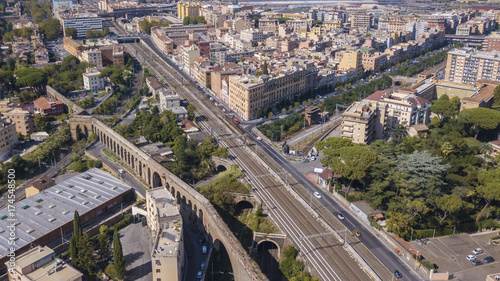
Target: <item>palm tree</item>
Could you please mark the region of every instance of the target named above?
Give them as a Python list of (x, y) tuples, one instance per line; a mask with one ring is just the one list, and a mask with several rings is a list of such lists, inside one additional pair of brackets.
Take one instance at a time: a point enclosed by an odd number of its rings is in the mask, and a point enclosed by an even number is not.
[(483, 154), (483, 170), (485, 165), (486, 159), (486, 154), (490, 155), (493, 151), (493, 148), (491, 144), (489, 143), (482, 143), (481, 147), (480, 148), (480, 153)]

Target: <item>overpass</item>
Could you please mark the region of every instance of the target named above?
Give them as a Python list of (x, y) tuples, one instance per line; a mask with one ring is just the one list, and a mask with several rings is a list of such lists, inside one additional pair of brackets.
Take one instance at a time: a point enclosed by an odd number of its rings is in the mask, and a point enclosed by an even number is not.
[(177, 9), (175, 5), (165, 5), (167, 6), (155, 7), (145, 7), (130, 9), (124, 9), (118, 10), (111, 12), (99, 13), (98, 16), (103, 18), (110, 17), (115, 18), (119, 18), (129, 16), (139, 17), (158, 13), (175, 13)]
[(203, 225), (214, 245), (222, 243), (226, 249), (232, 266), (235, 280), (239, 281), (254, 280), (267, 280), (257, 264), (247, 253), (219, 215), (208, 199), (207, 199), (160, 164), (112, 129), (97, 119), (90, 116), (79, 115), (70, 117), (70, 125), (72, 137), (76, 142), (82, 137), (87, 137), (92, 133), (96, 134), (98, 140), (117, 155), (121, 162), (128, 166), (137, 176), (152, 187), (165, 186), (171, 193), (181, 207), (181, 211), (188, 212)]
[(445, 36), (445, 40), (446, 39), (453, 42), (458, 42), (467, 44), (482, 45), (483, 41), (485, 40), (485, 36), (477, 35), (464, 36), (460, 35), (450, 34), (446, 34)]

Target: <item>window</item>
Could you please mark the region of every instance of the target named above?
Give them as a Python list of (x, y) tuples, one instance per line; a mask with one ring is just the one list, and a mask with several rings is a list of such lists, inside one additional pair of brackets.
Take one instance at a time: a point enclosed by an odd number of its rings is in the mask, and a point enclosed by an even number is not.
[(160, 273), (160, 269), (156, 269), (156, 273)]

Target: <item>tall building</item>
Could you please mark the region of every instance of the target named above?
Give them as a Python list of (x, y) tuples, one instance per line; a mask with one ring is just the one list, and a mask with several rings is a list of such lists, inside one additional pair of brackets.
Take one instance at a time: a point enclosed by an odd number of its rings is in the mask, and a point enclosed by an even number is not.
[(177, 12), (178, 18), (183, 19), (186, 17), (193, 17), (200, 16), (200, 8), (201, 8), (203, 4), (198, 2), (178, 2), (177, 5)]
[(23, 110), (20, 108), (14, 108), (13, 110), (3, 113), (4, 116), (9, 119), (11, 123), (15, 124), (15, 128), (17, 132), (18, 133), (24, 136), (25, 136), (34, 132), (35, 132), (34, 121), (34, 119), (32, 115), (27, 111)]
[(338, 66), (338, 69), (342, 71), (355, 71), (356, 75), (358, 76), (362, 74), (363, 70), (362, 57), (362, 52), (350, 50), (343, 53), (342, 56), (341, 60)]
[(183, 60), (184, 70), (188, 72), (190, 75), (191, 65), (195, 60), (196, 58), (200, 57), (200, 51), (198, 47), (198, 46), (193, 44), (192, 46), (186, 47), (183, 48)]
[(179, 211), (179, 206), (169, 191), (162, 187), (149, 190), (146, 192), (147, 217), (148, 225), (151, 229), (152, 235), (155, 239), (151, 256), (153, 280), (181, 280), (183, 264), (184, 264), (184, 251), (182, 218)]
[(68, 36), (65, 33), (66, 28), (72, 27), (77, 29), (77, 36), (81, 38), (86, 37), (87, 30), (91, 30), (102, 31), (103, 29), (103, 22), (102, 18), (98, 17), (95, 15), (90, 15), (86, 16), (80, 15), (80, 17), (70, 18), (64, 18), (62, 21), (62, 27), (64, 32), (64, 36)]
[(342, 127), (342, 137), (351, 139), (355, 143), (368, 143), (376, 139), (387, 137), (397, 123), (409, 126), (427, 124), (430, 120), (430, 109), (431, 103), (425, 99), (414, 94), (394, 93), (386, 91), (377, 91), (361, 101), (353, 103), (344, 113)]
[(7, 159), (11, 155), (12, 149), (17, 142), (18, 138), (17, 137), (16, 127), (15, 124), (7, 122), (7, 118), (0, 118), (0, 161), (3, 161)]
[(45, 281), (55, 280), (62, 281), (81, 281), (83, 274), (72, 266), (57, 258), (55, 252), (48, 247), (38, 246), (16, 257), (15, 267), (8, 271), (9, 281), (32, 281), (30, 280)]
[(94, 64), (97, 67), (102, 67), (102, 54), (100, 49), (96, 48), (92, 48), (92, 49), (85, 50), (81, 55), (81, 59), (84, 61)]
[(487, 36), (483, 42), (483, 51), (491, 52), (492, 51), (499, 51), (500, 53), (500, 33), (496, 32), (493, 32), (491, 35)]
[(372, 18), (372, 15), (364, 12), (356, 12), (358, 13), (353, 13), (351, 16), (351, 27), (354, 28), (363, 28), (370, 27), (371, 22)]
[(479, 80), (487, 80), (500, 81), (500, 52), (494, 51), (478, 51), (474, 48), (461, 48), (452, 50), (448, 54), (445, 76), (445, 81), (467, 84), (474, 84)]

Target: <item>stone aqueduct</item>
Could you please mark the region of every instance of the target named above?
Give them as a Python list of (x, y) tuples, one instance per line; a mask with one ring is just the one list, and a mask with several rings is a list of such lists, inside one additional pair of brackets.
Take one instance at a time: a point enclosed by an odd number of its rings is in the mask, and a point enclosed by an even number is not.
[(181, 210), (188, 211), (202, 224), (216, 246), (217, 240), (224, 245), (228, 253), (232, 266), (235, 279), (239, 281), (254, 280), (267, 280), (257, 264), (242, 247), (238, 240), (223, 221), (211, 204), (207, 199), (160, 164), (139, 149), (133, 144), (100, 121), (90, 116), (78, 115), (70, 118), (70, 125), (72, 136), (74, 140), (79, 140), (83, 134), (87, 136), (92, 133), (96, 134), (100, 142), (104, 144), (107, 148), (116, 153), (123, 163), (135, 172), (136, 176), (140, 178), (153, 187), (164, 186), (171, 192), (181, 206)]

